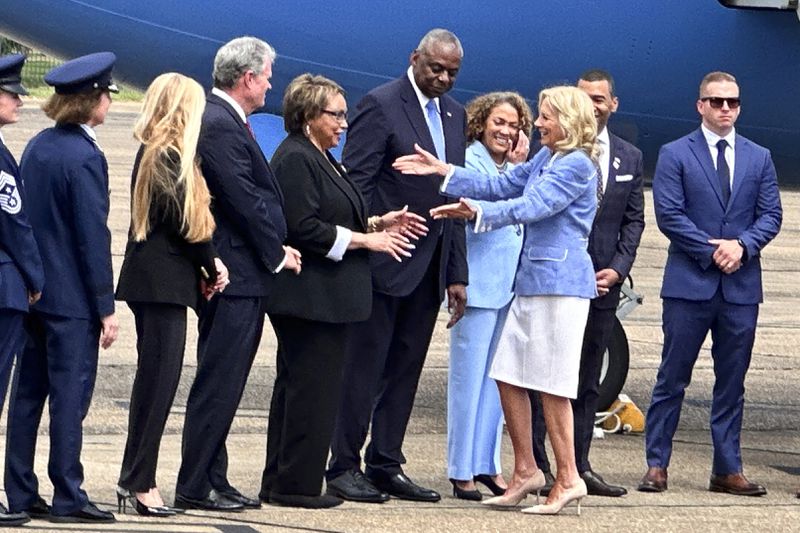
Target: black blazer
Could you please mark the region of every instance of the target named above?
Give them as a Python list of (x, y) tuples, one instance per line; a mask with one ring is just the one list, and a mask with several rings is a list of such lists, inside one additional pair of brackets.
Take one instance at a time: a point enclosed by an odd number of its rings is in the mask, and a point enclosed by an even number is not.
[(325, 156), (303, 135), (291, 134), (279, 145), (271, 161), (277, 178), (284, 192), (288, 232), (288, 244), (302, 252), (302, 270), (300, 276), (288, 271), (279, 272), (268, 303), (268, 312), (330, 323), (346, 323), (366, 320), (371, 312), (372, 292), (368, 252), (364, 249), (348, 250), (339, 263), (326, 257), (336, 239), (338, 225), (356, 232), (366, 233), (366, 209), (361, 195), (344, 170), (328, 152)]
[[(610, 142), (610, 152), (608, 178), (602, 201), (598, 208), (590, 235), (588, 249), (596, 271), (607, 268), (612, 268), (618, 272), (622, 280), (627, 277), (633, 264), (644, 228), (644, 210), (642, 153), (639, 149), (613, 134), (609, 134)], [(619, 301), (620, 284), (618, 284), (605, 295), (592, 300), (592, 305), (598, 308), (607, 309), (616, 308)]]
[[(442, 234), (439, 270), (439, 293), (441, 298), (447, 285), (458, 283), (466, 284), (468, 280), (464, 221), (442, 220), (433, 221), (429, 215), (429, 209), (454, 200), (439, 194), (440, 178), (435, 176), (404, 175), (394, 170), (391, 165), (397, 157), (414, 153), (414, 142), (435, 154), (435, 149), (424, 115), (408, 76), (404, 76), (371, 90), (358, 104), (350, 124), (343, 153), (343, 163), (352, 179), (361, 189), (371, 215), (380, 215), (408, 204), (410, 211), (426, 217), (430, 233), (417, 241), (413, 256), (399, 263), (387, 254), (370, 253), (374, 287), (376, 291), (393, 296), (406, 296), (414, 290), (421, 280), (430, 263)], [(466, 140), (466, 116), (463, 106), (445, 94), (439, 100), (446, 147), (447, 162), (464, 166)]]
[[(182, 305), (196, 309), (201, 297), (199, 286), (203, 268), (212, 283), (217, 274), (214, 263), (215, 251), (211, 242), (189, 243), (183, 236), (181, 230), (182, 212), (164, 201), (156, 200), (150, 211), (150, 230), (145, 241), (137, 242), (133, 240), (133, 231), (131, 227), (116, 292), (116, 299), (131, 302), (168, 303)], [(136, 157), (132, 175), (131, 192), (132, 198), (142, 152), (141, 146)], [(179, 161), (169, 161), (167, 167), (171, 173), (177, 174)]]
[(225, 296), (268, 296), (274, 277), (274, 272), (286, 256), (282, 246), (286, 236), (286, 227), (283, 209), (283, 198), (277, 182), (259, 146), (236, 111), (220, 97), (210, 93), (207, 99), (198, 146), (198, 153), (201, 159), (201, 168), (212, 195), (212, 208), (217, 226), (213, 240), (216, 250), (230, 272), (230, 284), (225, 291)]

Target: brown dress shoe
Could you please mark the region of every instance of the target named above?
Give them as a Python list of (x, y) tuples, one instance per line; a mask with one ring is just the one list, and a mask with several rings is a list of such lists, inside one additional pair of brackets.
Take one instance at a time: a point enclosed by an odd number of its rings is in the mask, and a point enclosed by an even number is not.
[(639, 484), (636, 490), (643, 492), (663, 492), (667, 490), (667, 480), (668, 476), (666, 468), (656, 467), (649, 467), (646, 473)]
[(761, 485), (748, 481), (742, 472), (737, 474), (724, 475), (720, 476), (712, 475), (709, 484), (709, 491), (716, 492), (726, 493), (743, 496), (762, 496), (767, 494), (766, 489)]

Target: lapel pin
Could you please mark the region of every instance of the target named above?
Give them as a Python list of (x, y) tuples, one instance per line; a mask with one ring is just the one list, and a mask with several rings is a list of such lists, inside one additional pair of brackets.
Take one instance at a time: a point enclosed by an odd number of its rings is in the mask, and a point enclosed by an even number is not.
[(451, 112), (447, 111), (446, 113), (447, 117), (452, 117), (452, 116)]
[(613, 163), (614, 168), (618, 170), (620, 165), (620, 159), (617, 157), (615, 157)]

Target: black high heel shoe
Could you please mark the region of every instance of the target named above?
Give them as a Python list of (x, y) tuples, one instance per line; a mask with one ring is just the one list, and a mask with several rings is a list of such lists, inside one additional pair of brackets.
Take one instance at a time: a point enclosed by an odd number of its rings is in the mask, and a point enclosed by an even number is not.
[(458, 486), (458, 480), (453, 479), (449, 479), (449, 480), (453, 486), (453, 496), (458, 499), (473, 501), (482, 501), (482, 495), (478, 489), (469, 490), (463, 489)]
[(481, 474), (474, 476), (473, 481), (481, 483), (487, 487), (495, 496), (499, 496), (505, 494), (506, 488), (499, 486), (490, 475), (486, 474)]
[(135, 492), (123, 488), (118, 486), (116, 490), (118, 505), (118, 512), (123, 514), (126, 512), (128, 501), (137, 513), (142, 516), (159, 517), (166, 517), (175, 516), (177, 513), (165, 507), (157, 506), (153, 507), (143, 504), (136, 496)]

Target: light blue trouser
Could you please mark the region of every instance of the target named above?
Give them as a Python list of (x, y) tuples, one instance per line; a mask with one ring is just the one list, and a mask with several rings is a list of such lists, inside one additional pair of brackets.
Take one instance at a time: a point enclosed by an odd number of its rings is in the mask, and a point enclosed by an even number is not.
[(470, 480), (477, 474), (496, 474), (501, 472), (500, 455), (500, 446), (502, 434), (502, 411), (496, 382), (487, 376), (510, 304), (500, 309), (467, 308), (464, 317), (451, 329), (451, 342), (448, 387), (448, 475), (451, 479)]

